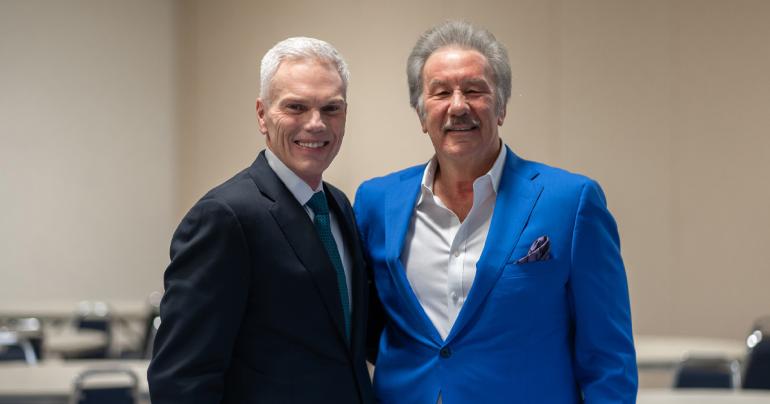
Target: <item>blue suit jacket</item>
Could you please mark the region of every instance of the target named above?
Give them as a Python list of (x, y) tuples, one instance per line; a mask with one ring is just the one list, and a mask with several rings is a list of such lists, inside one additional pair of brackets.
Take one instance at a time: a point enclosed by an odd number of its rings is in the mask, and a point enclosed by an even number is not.
[[(400, 258), (425, 166), (417, 166), (363, 183), (356, 194), (355, 210), (361, 235), (367, 249), (377, 291), (387, 318), (380, 341), (374, 380), (376, 397), (383, 403), (435, 404), (440, 391), (444, 404), (469, 403), (580, 403), (635, 403), (637, 377), (627, 285), (616, 226), (599, 185), (591, 179), (520, 158), (508, 150), (488, 235), (470, 293), (449, 335), (443, 340), (425, 313), (408, 283)], [(551, 239), (551, 259), (517, 265), (536, 238), (545, 235)]]

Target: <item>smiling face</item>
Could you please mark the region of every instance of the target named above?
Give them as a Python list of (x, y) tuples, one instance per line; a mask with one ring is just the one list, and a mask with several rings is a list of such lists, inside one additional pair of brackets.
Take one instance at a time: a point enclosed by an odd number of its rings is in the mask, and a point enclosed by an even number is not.
[(477, 51), (463, 48), (449, 47), (437, 50), (427, 60), (422, 70), (424, 113), (421, 117), (422, 130), (429, 135), (440, 163), (445, 162), (452, 162), (475, 168), (480, 168), (493, 163), (499, 151), (500, 144), (497, 127), (503, 123), (505, 112), (499, 113), (496, 105), (494, 81), (490, 68), (485, 57)]
[(312, 188), (316, 189), (320, 182), (323, 171), (329, 166), (339, 150), (344, 134), (346, 115), (345, 89), (341, 78), (334, 65), (321, 60), (309, 59), (291, 59), (282, 61), (272, 80), (270, 100), (258, 99), (256, 107), (260, 130), (266, 137), (266, 145), (283, 163)]

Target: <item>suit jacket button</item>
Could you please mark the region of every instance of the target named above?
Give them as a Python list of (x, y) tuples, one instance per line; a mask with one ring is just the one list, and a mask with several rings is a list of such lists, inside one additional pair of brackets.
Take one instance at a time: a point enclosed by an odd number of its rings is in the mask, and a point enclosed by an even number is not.
[(452, 353), (451, 348), (448, 347), (444, 347), (439, 351), (440, 357), (445, 359), (451, 357)]

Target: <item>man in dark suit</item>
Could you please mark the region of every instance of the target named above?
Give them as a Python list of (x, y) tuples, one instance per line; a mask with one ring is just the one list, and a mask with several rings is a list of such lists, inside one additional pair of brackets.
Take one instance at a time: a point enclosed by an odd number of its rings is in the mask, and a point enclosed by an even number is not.
[(344, 134), (348, 72), (345, 62), (331, 44), (312, 38), (290, 38), (275, 45), (264, 57), (261, 64), (261, 92), (256, 106), (260, 130), (266, 137), (267, 150), (263, 151), (252, 165), (205, 195), (184, 217), (171, 242), (171, 262), (165, 273), (165, 293), (160, 307), (162, 322), (156, 338), (154, 355), (147, 374), (152, 404), (207, 403), (366, 403), (374, 402), (365, 361), (364, 333), (367, 309), (367, 278), (351, 207), (343, 192), (322, 181), (322, 174), (339, 150)]

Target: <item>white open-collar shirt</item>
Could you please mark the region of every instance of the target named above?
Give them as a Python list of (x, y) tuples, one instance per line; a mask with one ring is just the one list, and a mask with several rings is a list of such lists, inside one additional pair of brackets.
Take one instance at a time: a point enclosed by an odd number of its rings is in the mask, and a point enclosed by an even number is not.
[[(315, 215), (312, 210), (306, 205), (315, 192), (323, 192), (323, 180), (314, 191), (305, 181), (300, 178), (290, 169), (272, 152), (266, 148), (265, 155), (268, 164), (299, 203), (304, 209), (312, 221)], [(332, 209), (329, 209), (331, 231), (340, 255), (345, 274), (348, 293), (349, 303), (352, 311), (351, 274), (352, 262), (344, 241), (338, 219)]]
[(476, 274), (476, 265), (482, 253), (495, 206), (497, 193), (506, 156), (506, 148), (502, 143), (498, 156), (489, 172), (477, 178), (473, 184), (473, 203), (472, 208), (463, 222), (432, 192), (437, 165), (435, 156), (427, 165), (424, 171), (420, 193), (410, 223), (401, 257), (409, 283), (420, 304), (442, 338), (446, 339), (466, 299)]

